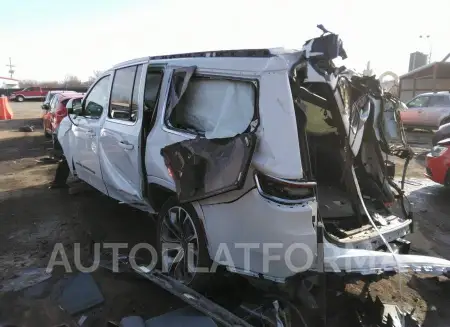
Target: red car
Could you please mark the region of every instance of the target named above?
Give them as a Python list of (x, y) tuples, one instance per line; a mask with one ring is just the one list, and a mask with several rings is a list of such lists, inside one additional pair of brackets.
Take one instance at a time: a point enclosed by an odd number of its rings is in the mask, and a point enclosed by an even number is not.
[(442, 184), (446, 186), (450, 186), (450, 137), (441, 141), (435, 146), (433, 147), (431, 153), (427, 154), (426, 163), (426, 172), (425, 176), (438, 183)]
[(66, 106), (67, 102), (71, 99), (75, 99), (81, 102), (84, 95), (79, 93), (63, 93), (54, 95), (49, 105), (49, 109), (46, 110), (43, 116), (43, 124), (44, 132), (45, 136), (50, 137), (55, 132), (58, 125), (59, 125), (63, 118), (67, 116), (67, 111)]

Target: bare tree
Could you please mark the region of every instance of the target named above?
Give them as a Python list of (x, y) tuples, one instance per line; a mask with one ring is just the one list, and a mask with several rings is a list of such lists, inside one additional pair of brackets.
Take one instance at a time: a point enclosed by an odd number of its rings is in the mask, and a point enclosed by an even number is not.
[(73, 75), (66, 75), (65, 79), (64, 80), (63, 85), (66, 87), (77, 87), (82, 85), (81, 80), (77, 77)]
[(24, 88), (34, 86), (38, 86), (39, 84), (39, 82), (35, 80), (21, 80), (19, 83), (19, 87), (22, 88)]

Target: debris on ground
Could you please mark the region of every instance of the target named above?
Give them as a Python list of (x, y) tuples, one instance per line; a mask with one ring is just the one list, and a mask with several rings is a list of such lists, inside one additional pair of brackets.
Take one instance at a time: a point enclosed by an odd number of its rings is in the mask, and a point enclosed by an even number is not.
[(32, 286), (40, 283), (50, 278), (51, 276), (51, 271), (47, 272), (46, 268), (27, 268), (16, 274), (15, 277), (4, 281), (0, 285), (0, 292), (16, 292)]
[(79, 273), (66, 285), (61, 295), (59, 302), (61, 307), (70, 314), (74, 315), (85, 311), (104, 302), (104, 299), (95, 281), (91, 275), (87, 273)]
[(32, 125), (27, 125), (19, 127), (18, 131), (19, 130), (21, 132), (33, 132), (34, 130), (34, 126)]

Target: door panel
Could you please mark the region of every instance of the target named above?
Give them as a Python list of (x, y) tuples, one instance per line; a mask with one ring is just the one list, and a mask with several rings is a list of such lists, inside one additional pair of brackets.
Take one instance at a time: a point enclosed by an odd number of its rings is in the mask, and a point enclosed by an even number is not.
[(104, 180), (110, 196), (118, 200), (134, 205), (146, 205), (143, 195), (143, 177), (141, 159), (141, 141), (140, 141), (142, 121), (142, 107), (143, 103), (142, 98), (141, 84), (143, 67), (140, 65), (118, 69), (115, 74), (112, 89), (108, 115), (102, 128), (99, 141), (101, 164)]
[(77, 118), (74, 125), (72, 126), (74, 151), (72, 157), (78, 177), (107, 195), (107, 190), (103, 181), (98, 148), (98, 143), (101, 127), (104, 121), (103, 117), (106, 116), (106, 111), (108, 106), (110, 83), (110, 76), (106, 75), (97, 81), (95, 85), (90, 90), (83, 103), (82, 115)]
[(441, 108), (437, 107), (426, 107), (428, 108), (423, 108), (421, 115), (424, 122), (425, 126), (434, 127), (438, 127), (439, 123)]
[(408, 108), (407, 110), (401, 112), (401, 119), (405, 125), (416, 126), (426, 126), (426, 120), (425, 122), (426, 117), (422, 110), (428, 106), (429, 98), (428, 96), (418, 96), (406, 104)]
[(244, 133), (232, 138), (222, 139), (214, 139), (198, 138), (191, 140), (187, 140), (167, 146), (161, 151), (168, 169), (175, 181), (177, 192), (180, 202), (189, 202), (202, 199), (223, 193), (242, 188), (245, 181), (255, 148), (256, 142), (256, 135), (253, 133)]
[(75, 144), (76, 150), (74, 154), (74, 162), (78, 177), (107, 195), (107, 191), (103, 181), (98, 150), (98, 138), (100, 130), (100, 123), (99, 119), (92, 119), (84, 117), (79, 117), (76, 122), (78, 126), (74, 126), (73, 128), (75, 136)]

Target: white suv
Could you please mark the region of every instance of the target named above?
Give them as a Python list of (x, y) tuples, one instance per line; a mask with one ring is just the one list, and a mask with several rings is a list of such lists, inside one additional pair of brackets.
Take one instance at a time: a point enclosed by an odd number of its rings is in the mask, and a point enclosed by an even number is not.
[[(341, 271), (374, 274), (384, 270), (393, 270), (400, 263), (404, 266), (450, 266), (446, 260), (416, 256), (393, 257), (386, 249), (402, 253), (408, 252), (408, 243), (401, 239), (412, 230), (412, 218), (400, 187), (394, 183), (392, 170), (386, 169), (385, 156), (391, 153), (390, 141), (394, 138), (402, 140), (398, 124), (398, 100), (382, 92), (376, 79), (342, 75), (344, 69), (333, 66), (332, 59), (346, 55), (336, 34), (328, 34), (308, 41), (300, 52), (275, 49), (221, 51), (140, 58), (116, 65), (97, 79), (84, 98), (81, 111), (62, 121), (58, 136), (72, 173), (114, 199), (158, 215), (157, 236), (162, 264), (172, 276), (197, 289), (206, 283), (208, 275), (189, 268), (219, 264), (233, 272), (283, 282), (289, 277), (312, 270)], [(171, 251), (163, 247), (165, 243), (175, 244)]]

